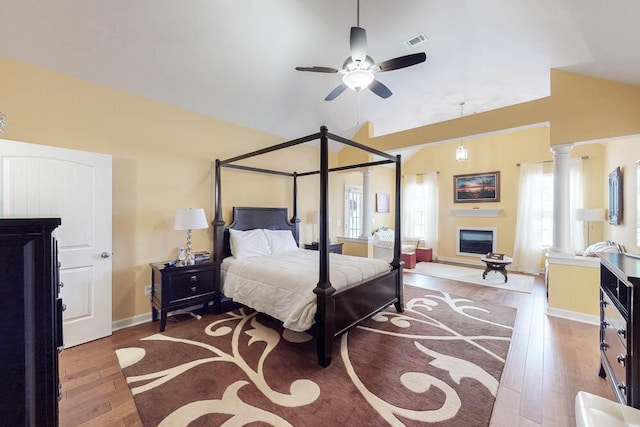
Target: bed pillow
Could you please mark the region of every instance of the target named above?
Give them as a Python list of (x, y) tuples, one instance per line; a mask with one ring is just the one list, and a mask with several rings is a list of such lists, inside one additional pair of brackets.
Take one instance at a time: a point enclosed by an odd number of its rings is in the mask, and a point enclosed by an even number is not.
[(240, 259), (252, 257), (268, 255), (271, 253), (266, 235), (262, 229), (256, 229), (244, 231), (239, 230), (229, 229), (230, 235), (230, 246), (232, 254), (236, 259)]
[(275, 254), (289, 251), (298, 250), (299, 248), (294, 239), (292, 232), (289, 230), (275, 230), (265, 229), (264, 231), (268, 241), (269, 248), (272, 254)]

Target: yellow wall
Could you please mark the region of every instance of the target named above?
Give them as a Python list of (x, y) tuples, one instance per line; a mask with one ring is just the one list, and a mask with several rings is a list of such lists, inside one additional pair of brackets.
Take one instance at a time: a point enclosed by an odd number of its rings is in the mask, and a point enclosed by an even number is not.
[(606, 146), (604, 168), (604, 173), (602, 178), (604, 205), (608, 207), (608, 175), (617, 167), (621, 167), (623, 174), (623, 217), (621, 225), (612, 225), (607, 222), (604, 223), (606, 238), (620, 244), (624, 245), (627, 252), (640, 253), (640, 249), (637, 245), (636, 239), (637, 211), (636, 178), (636, 162), (640, 160), (640, 136), (616, 141), (607, 142)]
[[(185, 246), (186, 233), (172, 230), (176, 209), (187, 207), (204, 207), (209, 220), (213, 220), (211, 181), (212, 160), (227, 158), (280, 142), (280, 138), (71, 77), (7, 59), (0, 59), (0, 80), (2, 84), (2, 111), (7, 114), (8, 125), (3, 138), (7, 139), (109, 154), (113, 156), (113, 192), (113, 216), (113, 320), (121, 320), (151, 311), (148, 298), (144, 296), (144, 286), (150, 283), (150, 270), (148, 263), (175, 258), (178, 246)], [(291, 207), (291, 185), (289, 180), (262, 175), (223, 170), (225, 221), (230, 221), (230, 206), (262, 205)], [(301, 242), (311, 241), (311, 230), (306, 223), (305, 213), (318, 208), (318, 177), (300, 178), (301, 199), (299, 203), (302, 235)], [(318, 148), (302, 146), (287, 150), (287, 159), (302, 170), (317, 169)], [(193, 231), (193, 250), (211, 250), (211, 229)], [(253, 164), (273, 166), (273, 160), (258, 158)]]
[[(512, 254), (515, 236), (518, 196), (519, 172), (518, 163), (549, 161), (552, 157), (549, 147), (549, 126), (538, 126), (473, 138), (464, 139), (463, 143), (468, 148), (469, 160), (465, 162), (456, 162), (455, 157), (455, 149), (459, 143), (435, 144), (427, 145), (407, 161), (403, 168), (403, 174), (418, 174), (438, 171), (439, 202), (439, 241), (437, 251), (439, 257), (469, 260), (473, 258), (456, 255), (456, 231), (458, 227), (466, 226), (481, 227), (497, 227), (497, 250), (503, 253)], [(500, 171), (500, 201), (484, 203), (453, 203), (453, 180), (455, 175), (489, 172)], [(587, 178), (585, 186), (585, 197), (589, 202), (591, 207), (604, 207), (602, 200), (602, 172), (603, 150), (600, 144), (576, 146), (570, 156), (590, 156), (583, 163)], [(453, 214), (452, 209), (471, 209), (473, 208), (496, 208), (501, 210), (498, 217), (458, 217)], [(593, 231), (593, 237), (597, 236), (599, 232)]]
[(549, 307), (556, 310), (560, 310), (564, 312), (570, 312), (586, 314), (597, 318), (599, 315), (599, 296), (600, 274), (599, 263), (596, 261), (593, 266), (585, 266), (569, 265), (558, 263), (550, 263), (548, 273), (549, 286), (548, 301)]

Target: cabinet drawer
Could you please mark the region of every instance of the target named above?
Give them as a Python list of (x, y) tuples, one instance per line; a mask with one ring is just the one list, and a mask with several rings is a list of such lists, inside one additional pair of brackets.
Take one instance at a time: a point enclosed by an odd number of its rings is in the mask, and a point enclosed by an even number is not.
[(613, 376), (610, 380), (613, 386), (618, 388), (620, 395), (627, 399), (627, 363), (629, 360), (626, 347), (621, 341), (617, 330), (608, 325), (603, 330), (603, 337), (604, 341), (601, 346), (603, 356), (607, 361), (611, 369), (609, 374)]
[(169, 290), (167, 288), (169, 304), (179, 300), (187, 299), (192, 297), (214, 292), (214, 271), (211, 270), (173, 275), (170, 280)]
[[(626, 348), (627, 342), (627, 323), (625, 319), (612, 302), (608, 295), (606, 293), (602, 293), (604, 303), (602, 308), (604, 320), (606, 323), (602, 325), (602, 326), (613, 330)], [(608, 340), (612, 340), (612, 338), (608, 338)]]

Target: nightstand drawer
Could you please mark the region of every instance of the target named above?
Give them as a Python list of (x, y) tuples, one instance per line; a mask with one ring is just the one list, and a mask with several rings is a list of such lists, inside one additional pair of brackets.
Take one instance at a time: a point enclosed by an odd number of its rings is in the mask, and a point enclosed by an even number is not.
[(177, 301), (199, 296), (205, 294), (214, 292), (214, 270), (208, 270), (206, 271), (193, 272), (182, 274), (176, 274), (171, 276), (169, 285), (167, 290), (169, 303), (172, 303)]

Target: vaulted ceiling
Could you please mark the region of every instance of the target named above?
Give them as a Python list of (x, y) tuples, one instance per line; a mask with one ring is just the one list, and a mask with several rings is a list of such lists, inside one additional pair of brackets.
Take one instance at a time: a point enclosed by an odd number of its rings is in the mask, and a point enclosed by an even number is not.
[[(358, 93), (348, 90), (331, 102), (323, 101), (327, 94), (341, 83), (341, 75), (298, 72), (296, 66), (323, 66), (339, 68), (349, 55), (349, 30), (357, 23), (356, 0), (25, 0), (0, 0), (0, 55), (42, 67), (290, 139), (315, 132), (324, 124), (334, 133), (352, 137), (359, 124), (372, 120), (377, 135), (395, 132), (460, 116), (460, 102), (465, 102), (465, 115), (549, 96), (549, 69), (557, 68), (640, 86), (640, 0), (360, 0), (360, 26), (367, 30), (368, 54), (377, 62), (424, 50), (428, 59), (419, 66), (375, 74), (394, 94), (385, 100), (366, 90)], [(403, 42), (422, 32), (426, 42), (408, 49)]]

